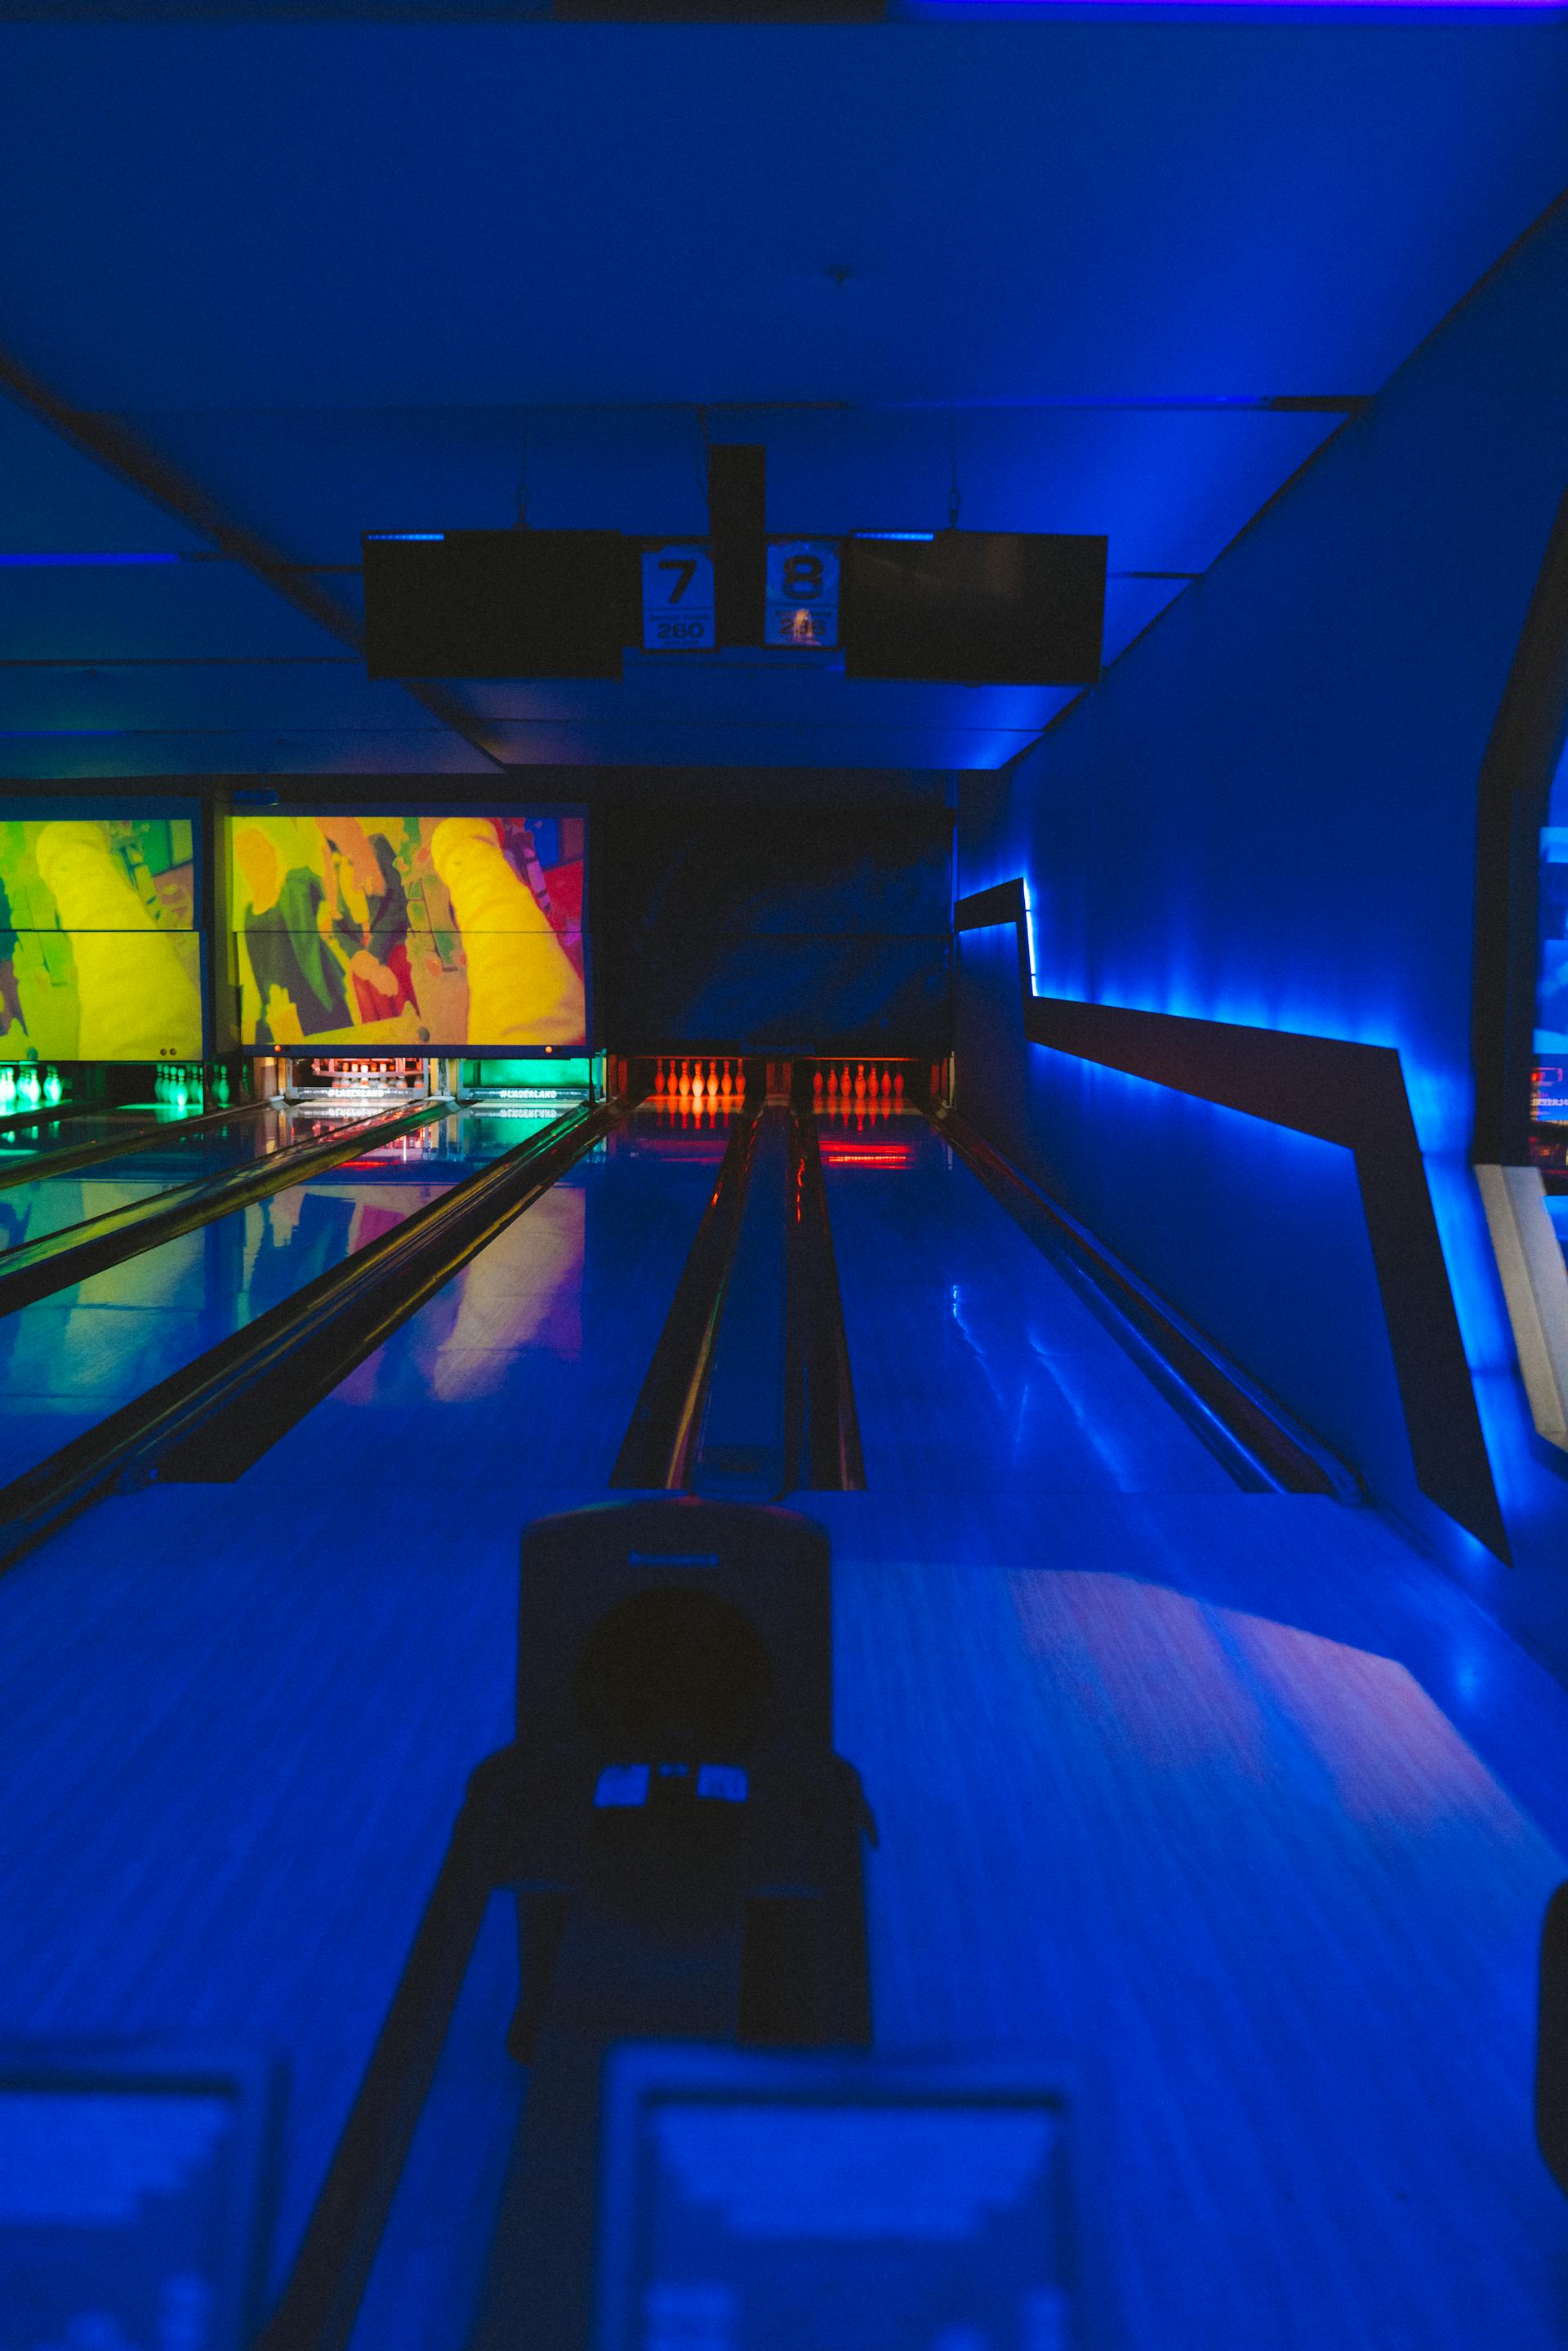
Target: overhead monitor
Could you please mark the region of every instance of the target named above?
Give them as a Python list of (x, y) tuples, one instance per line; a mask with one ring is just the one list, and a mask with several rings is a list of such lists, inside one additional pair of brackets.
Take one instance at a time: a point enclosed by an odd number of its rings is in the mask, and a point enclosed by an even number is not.
[(100, 800), (41, 799), (36, 796), (0, 806), (0, 1062), (24, 1060), (125, 1062), (198, 1059), (203, 1050), (200, 946), (196, 920), (193, 811)]
[(1071, 685), (1094, 683), (1101, 670), (1107, 541), (1093, 535), (946, 531), (932, 534), (860, 535), (844, 542), (840, 619), (850, 677), (979, 684)]
[(620, 677), (623, 648), (642, 636), (635, 552), (630, 541), (613, 531), (538, 531), (517, 529), (366, 533), (362, 544), (367, 664), (371, 678), (449, 677), (453, 678)]
[(584, 810), (512, 808), (391, 812), (314, 808), (233, 818), (230, 835), (230, 905), (239, 985), (239, 1030), (243, 1046), (261, 1052), (581, 1053), (587, 1046), (583, 903), (586, 817)]

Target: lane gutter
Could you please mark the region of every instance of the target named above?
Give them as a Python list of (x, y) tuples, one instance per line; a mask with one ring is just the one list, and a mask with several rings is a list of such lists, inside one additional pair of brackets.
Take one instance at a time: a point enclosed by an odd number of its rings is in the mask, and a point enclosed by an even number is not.
[(759, 1101), (736, 1113), (719, 1175), (686, 1260), (608, 1483), (612, 1487), (684, 1490), (705, 1409), (716, 1343), (747, 1195), (762, 1105)]
[(794, 1152), (786, 1270), (789, 1342), (790, 1458), (799, 1489), (819, 1491), (863, 1491), (866, 1479), (816, 1117), (799, 1111), (794, 1115)]
[(927, 1113), (936, 1130), (981, 1181), (1246, 1491), (1324, 1494), (1353, 1506), (1366, 1501), (1365, 1489), (1356, 1473), (1246, 1374), (1063, 1208), (1035, 1189), (978, 1132), (950, 1109)]

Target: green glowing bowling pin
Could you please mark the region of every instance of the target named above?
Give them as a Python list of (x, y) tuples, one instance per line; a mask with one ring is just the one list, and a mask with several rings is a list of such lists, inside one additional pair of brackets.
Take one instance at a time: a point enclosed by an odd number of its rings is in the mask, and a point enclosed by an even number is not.
[(43, 1091), (46, 1102), (51, 1106), (57, 1104), (62, 1099), (63, 1086), (57, 1069), (50, 1065), (46, 1075)]

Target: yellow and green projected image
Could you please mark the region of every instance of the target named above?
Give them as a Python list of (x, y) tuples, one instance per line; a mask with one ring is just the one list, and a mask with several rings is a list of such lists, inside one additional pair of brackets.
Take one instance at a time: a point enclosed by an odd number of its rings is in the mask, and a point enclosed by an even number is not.
[(235, 818), (230, 841), (232, 922), (237, 947), (242, 1042), (257, 1050), (322, 1049), (584, 1049), (586, 1011), (581, 929), (584, 817), (571, 814), (375, 815), (314, 813)]
[(0, 1060), (123, 1061), (200, 1058), (203, 1050), (199, 946), (194, 923), (191, 821), (166, 818), (0, 818)]

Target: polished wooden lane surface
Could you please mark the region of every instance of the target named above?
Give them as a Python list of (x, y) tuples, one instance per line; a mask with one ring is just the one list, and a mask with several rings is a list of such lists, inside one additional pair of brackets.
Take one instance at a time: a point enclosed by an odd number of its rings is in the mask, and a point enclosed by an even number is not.
[[(883, 2048), (1047, 2051), (1077, 2061), (1107, 2119), (1105, 2172), (1135, 2351), (1536, 2351), (1568, 2343), (1568, 2212), (1532, 2151), (1529, 2110), (1533, 1938), (1568, 1842), (1568, 1697), (1391, 1525), (1321, 1499), (1242, 1495), (974, 1181), (922, 1133), (906, 1169), (828, 1168), (870, 1489), (811, 1501), (835, 1538), (839, 1745), (862, 1768), (883, 1832), (869, 1868), (878, 2042)], [(538, 1510), (604, 1497), (604, 1481), (713, 1172), (620, 1155), (581, 1171), (581, 1276), (572, 1275), (575, 1208), (530, 1213), (237, 1487), (123, 1497), (53, 1543), (0, 1587), (5, 1707), (0, 1717), (0, 2032), (183, 2029), (258, 2043), (287, 2056), (294, 2083), (280, 2257), (299, 2229), (430, 1882), (469, 1763), (508, 1729), (517, 1524)], [(472, 2244), (459, 2243), (454, 2148), (490, 2160), (508, 2091), (489, 2028), (509, 2000), (502, 1939), (476, 1986), (397, 2254), (375, 2283), (355, 2351), (455, 2351)]]
[[(1393, 1527), (1324, 1499), (1239, 1493), (1174, 1422), (1149, 1442), (1158, 1398), (1111, 1418), (1109, 1342), (966, 1172), (923, 1142), (909, 1170), (868, 1181), (852, 1166), (830, 1174), (831, 1204), (873, 1491), (812, 1502), (834, 1531), (841, 1745), (861, 1765), (883, 1828), (870, 1873), (878, 2039), (883, 2047), (1056, 2052), (1080, 2065), (1109, 2123), (1103, 2193), (1115, 2217), (1134, 2344), (1201, 2351), (1258, 2346), (1441, 2351), (1568, 2344), (1568, 2210), (1533, 2151), (1530, 2112), (1535, 1937), (1568, 1840), (1568, 1697)], [(947, 1374), (938, 1418), (925, 1367), (939, 1350)]]

